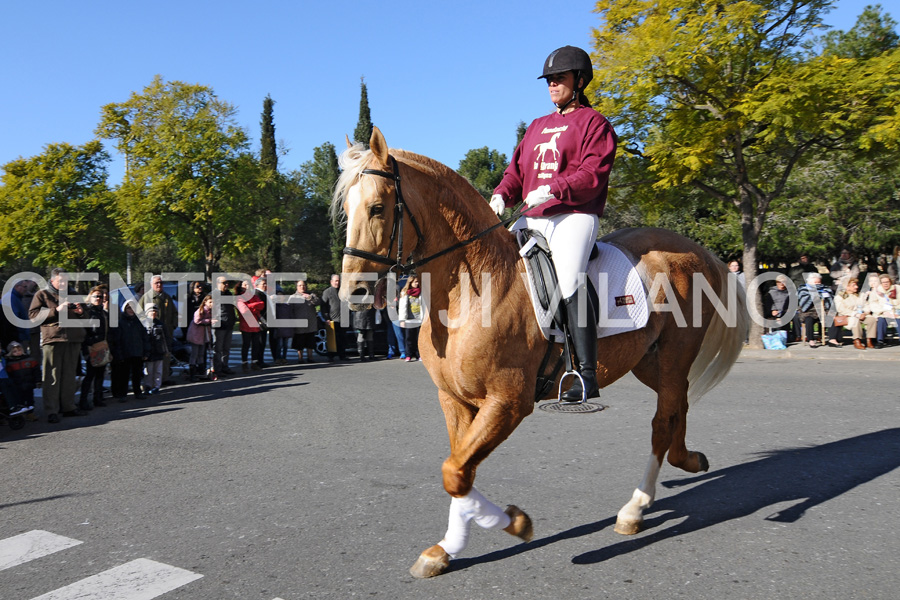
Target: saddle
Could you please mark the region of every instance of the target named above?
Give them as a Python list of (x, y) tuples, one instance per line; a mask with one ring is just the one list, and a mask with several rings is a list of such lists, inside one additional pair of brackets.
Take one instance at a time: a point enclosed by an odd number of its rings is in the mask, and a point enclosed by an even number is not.
[[(552, 342), (563, 341), (565, 350), (549, 373), (546, 372), (552, 353), (553, 345), (549, 344), (538, 371), (535, 394), (535, 403), (542, 399), (550, 389), (564, 363), (568, 372), (572, 370), (572, 359), (571, 355), (572, 341), (567, 325), (566, 307), (559, 289), (557, 276), (548, 242), (540, 232), (524, 228), (515, 231), (520, 250), (520, 255), (525, 262), (526, 272), (530, 278), (533, 301), (539, 304), (544, 313), (551, 316), (553, 329), (562, 332), (562, 336), (552, 336), (548, 339)], [(589, 293), (592, 292), (591, 300), (596, 307), (597, 297), (592, 285), (588, 282)]]
[[(636, 269), (637, 261), (627, 255), (620, 249), (608, 243), (598, 242), (591, 250), (585, 281), (590, 300), (598, 317), (597, 337), (601, 338), (641, 328), (646, 325), (649, 315), (646, 286)], [(523, 228), (514, 230), (526, 271), (527, 282), (536, 318), (543, 334), (548, 341), (570, 346), (566, 324), (565, 304), (559, 290), (558, 281), (548, 242), (540, 232)], [(536, 392), (536, 401), (545, 396), (566, 359), (565, 352), (561, 355), (550, 373), (546, 373), (553, 347), (551, 343), (540, 367)]]
[[(639, 259), (628, 254), (622, 249), (610, 243), (598, 241), (592, 249), (585, 275), (585, 281), (598, 318), (597, 339), (642, 328), (646, 325), (649, 317), (649, 307), (647, 296), (650, 282), (645, 282), (638, 265)], [(516, 228), (515, 232), (526, 273), (525, 277), (536, 319), (544, 337), (549, 341), (559, 343), (564, 340), (562, 324), (566, 321), (561, 306), (563, 299), (558, 289), (556, 273), (548, 243), (539, 232)]]

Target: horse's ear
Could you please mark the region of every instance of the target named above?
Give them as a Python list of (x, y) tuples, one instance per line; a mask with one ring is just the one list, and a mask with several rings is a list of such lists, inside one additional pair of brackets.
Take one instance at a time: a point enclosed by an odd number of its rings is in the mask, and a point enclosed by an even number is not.
[(384, 137), (378, 127), (373, 127), (373, 129), (369, 145), (373, 153), (382, 165), (387, 165), (389, 157), (389, 150)]
[(345, 134), (345, 138), (347, 147), (349, 150), (352, 146), (352, 144), (350, 140), (348, 135)]

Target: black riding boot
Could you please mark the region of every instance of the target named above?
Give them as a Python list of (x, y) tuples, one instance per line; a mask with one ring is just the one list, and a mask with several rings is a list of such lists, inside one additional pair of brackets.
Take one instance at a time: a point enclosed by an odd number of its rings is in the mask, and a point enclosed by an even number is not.
[[(599, 397), (599, 390), (596, 378), (597, 352), (597, 320), (593, 305), (585, 288), (582, 288), (572, 296), (565, 300), (568, 326), (572, 339), (575, 354), (578, 360), (578, 372), (585, 383), (583, 388), (579, 378), (571, 377), (574, 381), (571, 387), (560, 397), (563, 402), (579, 402), (585, 399)], [(586, 317), (580, 327), (578, 317), (582, 304), (585, 304), (585, 311)], [(583, 394), (583, 389), (587, 390), (587, 394)]]

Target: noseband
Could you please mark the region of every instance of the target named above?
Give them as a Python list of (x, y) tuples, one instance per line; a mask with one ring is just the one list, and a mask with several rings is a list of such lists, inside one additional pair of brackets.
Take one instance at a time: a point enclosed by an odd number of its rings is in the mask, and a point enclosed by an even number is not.
[[(520, 217), (522, 204), (510, 218), (503, 220), (472, 237), (457, 243), (428, 257), (415, 261), (411, 258), (404, 264), (403, 259), (403, 217), (405, 212), (408, 216), (416, 232), (419, 243), (424, 242), (424, 236), (412, 212), (404, 200), (401, 189), (401, 180), (397, 160), (391, 155), (392, 172), (373, 169), (364, 169), (361, 174), (373, 175), (389, 179), (394, 182), (396, 193), (396, 200), (389, 248), (386, 256), (347, 246), (343, 250), (343, 254), (360, 258), (389, 266), (389, 271), (395, 271), (399, 274), (409, 274), (426, 263), (455, 250), (463, 247), (477, 240), (497, 228), (504, 226)], [(397, 253), (395, 261), (389, 258), (396, 238), (397, 242)]]

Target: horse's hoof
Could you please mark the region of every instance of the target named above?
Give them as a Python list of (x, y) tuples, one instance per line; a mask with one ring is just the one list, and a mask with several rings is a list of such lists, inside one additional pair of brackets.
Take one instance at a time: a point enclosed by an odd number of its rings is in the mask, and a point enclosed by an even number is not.
[(450, 557), (441, 546), (435, 545), (422, 552), (422, 553), (409, 571), (412, 576), (420, 579), (433, 577), (443, 573), (449, 568)]
[(503, 529), (514, 536), (519, 538), (525, 542), (530, 542), (533, 538), (533, 525), (529, 516), (514, 505), (508, 505), (504, 512), (511, 518), (510, 525)]
[(702, 452), (697, 452), (697, 456), (699, 464), (699, 468), (698, 472), (708, 472), (709, 468), (709, 463), (707, 458)]
[(633, 521), (629, 520), (617, 520), (614, 529), (615, 532), (623, 535), (634, 535), (641, 531), (643, 524), (642, 520)]

